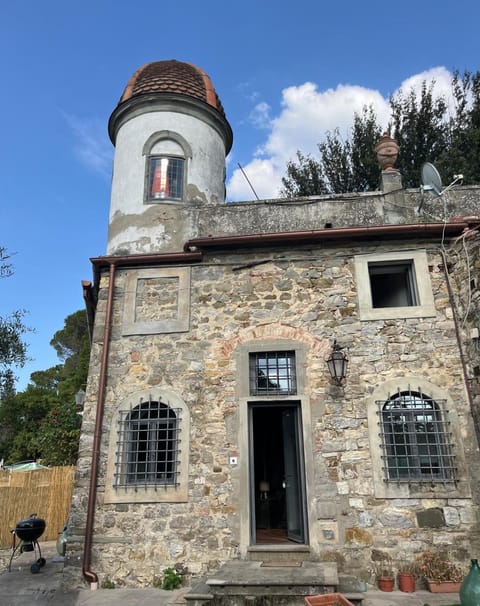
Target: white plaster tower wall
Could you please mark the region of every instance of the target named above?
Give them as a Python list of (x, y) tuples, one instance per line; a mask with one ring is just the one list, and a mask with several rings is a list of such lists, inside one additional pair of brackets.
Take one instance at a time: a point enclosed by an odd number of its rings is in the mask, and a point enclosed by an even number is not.
[[(107, 254), (114, 255), (145, 254), (180, 251), (186, 239), (197, 236), (195, 218), (202, 206), (223, 204), (225, 200), (225, 158), (231, 146), (231, 130), (208, 77), (197, 67), (172, 61), (148, 64), (158, 66), (156, 73), (161, 75), (163, 65), (174, 69), (174, 75), (180, 82), (161, 82), (162, 86), (157, 93), (149, 79), (139, 94), (134, 93), (118, 105), (110, 120), (110, 135), (115, 145)], [(180, 199), (150, 200), (147, 195), (149, 157), (170, 155), (184, 159), (183, 193)], [(195, 97), (190, 93), (192, 86), (188, 80), (191, 76), (207, 83), (205, 100), (194, 89)], [(176, 67), (188, 68), (186, 79), (182, 70), (175, 72)], [(140, 69), (134, 77), (141, 81), (143, 73)], [(182, 93), (177, 94), (177, 83)]]

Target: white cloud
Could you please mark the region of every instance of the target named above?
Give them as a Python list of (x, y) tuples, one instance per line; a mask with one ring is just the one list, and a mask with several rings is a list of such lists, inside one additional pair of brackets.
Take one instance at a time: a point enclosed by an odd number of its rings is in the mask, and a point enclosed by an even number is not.
[(89, 168), (105, 177), (110, 178), (113, 153), (113, 148), (106, 135), (104, 122), (96, 118), (82, 118), (62, 112), (63, 116), (74, 135), (74, 152), (81, 162)]
[(261, 102), (255, 106), (249, 116), (249, 122), (257, 128), (261, 129), (265, 129), (271, 127), (270, 106), (265, 102)]
[[(243, 166), (248, 177), (260, 198), (268, 198), (277, 197), (288, 160), (294, 159), (297, 149), (316, 156), (318, 143), (324, 140), (326, 132), (338, 127), (342, 136), (347, 136), (352, 123), (355, 112), (360, 112), (365, 105), (372, 105), (381, 124), (386, 127), (389, 119), (389, 100), (378, 91), (355, 85), (340, 84), (334, 89), (320, 91), (315, 83), (307, 82), (299, 86), (288, 87), (282, 91), (281, 109), (278, 116), (270, 118), (271, 108), (266, 104), (258, 103), (252, 113), (260, 123), (269, 128), (269, 133), (264, 143), (253, 152), (252, 160)], [(437, 94), (449, 94), (451, 74), (442, 66), (412, 76), (400, 84), (402, 91), (409, 91), (411, 87), (419, 90), (423, 80), (435, 80), (435, 90)], [(254, 198), (250, 187), (238, 168), (227, 183), (228, 200), (250, 200)]]
[(410, 77), (403, 82), (400, 87), (405, 92), (409, 91), (412, 87), (418, 94), (424, 81), (435, 81), (435, 91), (437, 95), (442, 95), (447, 98), (451, 98), (451, 81), (452, 75), (445, 67), (441, 66), (420, 73)]
[(255, 158), (246, 167), (242, 167), (255, 192), (255, 193), (252, 190), (241, 170), (237, 168), (233, 173), (228, 186), (234, 191), (245, 192), (242, 197), (234, 199), (241, 200), (251, 200), (255, 199), (255, 194), (261, 199), (268, 198), (264, 193), (270, 191), (272, 182), (277, 182), (278, 176), (275, 166), (271, 159), (263, 159)]

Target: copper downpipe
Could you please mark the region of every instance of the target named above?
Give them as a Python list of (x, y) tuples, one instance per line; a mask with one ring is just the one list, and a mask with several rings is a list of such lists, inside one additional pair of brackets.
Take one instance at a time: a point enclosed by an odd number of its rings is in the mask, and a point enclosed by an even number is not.
[(104, 329), (103, 346), (97, 400), (96, 416), (92, 454), (92, 461), (91, 468), (85, 536), (82, 571), (84, 576), (91, 584), (93, 589), (97, 589), (98, 577), (96, 573), (91, 570), (91, 555), (93, 528), (96, 505), (98, 471), (105, 397), (106, 377), (107, 373), (113, 303), (115, 271), (115, 264), (110, 262), (109, 271), (109, 281)]

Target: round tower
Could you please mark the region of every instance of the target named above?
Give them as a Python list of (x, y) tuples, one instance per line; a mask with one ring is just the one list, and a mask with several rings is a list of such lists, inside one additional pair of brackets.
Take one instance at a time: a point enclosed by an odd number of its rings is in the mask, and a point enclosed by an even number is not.
[(223, 204), (225, 200), (225, 160), (232, 144), (232, 132), (219, 98), (208, 75), (195, 65), (174, 60), (147, 63), (133, 74), (110, 118), (108, 127), (110, 139), (115, 146), (107, 253), (115, 255), (144, 254), (179, 251), (186, 240), (196, 235), (195, 222), (195, 211), (204, 206)]

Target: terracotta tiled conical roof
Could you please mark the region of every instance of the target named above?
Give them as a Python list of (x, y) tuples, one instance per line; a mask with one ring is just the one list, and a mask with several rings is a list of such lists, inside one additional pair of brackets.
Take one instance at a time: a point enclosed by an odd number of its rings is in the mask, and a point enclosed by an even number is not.
[(174, 60), (165, 60), (146, 64), (137, 70), (130, 79), (124, 91), (119, 103), (144, 94), (169, 93), (184, 95), (198, 99), (205, 102), (215, 108), (225, 117), (224, 109), (209, 77), (205, 72), (195, 65)]

